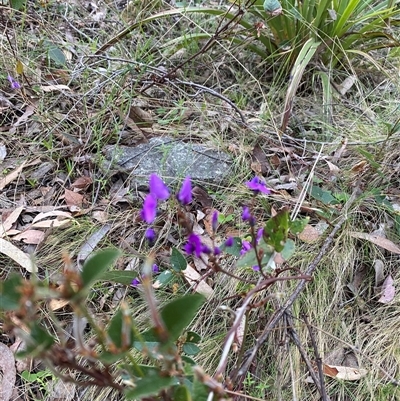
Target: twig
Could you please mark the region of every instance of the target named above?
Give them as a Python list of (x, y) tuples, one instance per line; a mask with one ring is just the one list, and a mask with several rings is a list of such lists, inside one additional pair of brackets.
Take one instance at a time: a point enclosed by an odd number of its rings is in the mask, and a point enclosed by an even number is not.
[[(258, 350), (267, 339), (269, 335), (275, 326), (282, 317), (287, 309), (291, 307), (299, 295), (303, 290), (308, 280), (303, 279), (299, 281), (298, 285), (293, 292), (280, 309), (273, 314), (260, 337), (256, 341), (255, 345), (249, 351), (249, 355), (243, 363), (237, 373), (236, 377), (232, 378), (232, 382), (241, 383)], [(324, 242), (319, 252), (312, 262), (308, 266), (305, 272), (306, 276), (311, 276), (330, 246), (336, 234), (347, 219), (347, 213), (348, 211), (355, 201), (360, 191), (358, 185), (353, 191), (351, 196), (345, 206), (340, 219)]]
[(318, 369), (319, 376), (320, 386), (319, 390), (323, 401), (329, 401), (329, 398), (326, 392), (326, 389), (324, 381), (323, 369), (322, 364), (322, 360), (319, 354), (314, 335), (308, 321), (307, 316), (303, 313), (303, 318), (308, 330), (313, 348), (316, 361)]
[(317, 376), (315, 372), (311, 362), (304, 348), (301, 343), (300, 339), (297, 332), (294, 327), (293, 320), (291, 314), (286, 311), (284, 316), (286, 320), (287, 324), (287, 329), (290, 337), (293, 342), (297, 347), (303, 360), (306, 365), (310, 375), (320, 394), (322, 395), (321, 385), (320, 380)]

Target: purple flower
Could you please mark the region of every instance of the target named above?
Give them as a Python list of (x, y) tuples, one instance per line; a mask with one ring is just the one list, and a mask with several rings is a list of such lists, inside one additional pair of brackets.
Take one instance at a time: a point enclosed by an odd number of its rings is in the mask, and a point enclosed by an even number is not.
[(217, 255), (221, 254), (221, 251), (219, 247), (214, 247), (213, 254), (217, 256)]
[(151, 228), (148, 228), (145, 233), (145, 238), (151, 243), (153, 243), (156, 237), (155, 231)]
[(143, 220), (150, 224), (155, 220), (157, 209), (157, 202), (155, 198), (150, 194), (148, 195), (147, 195), (144, 201), (143, 208), (141, 212), (141, 216)]
[(233, 246), (234, 242), (234, 241), (233, 237), (229, 237), (225, 242), (225, 246), (228, 247), (229, 247)]
[(257, 232), (256, 238), (257, 244), (260, 241), (263, 236), (264, 229), (262, 228), (260, 228)]
[(150, 193), (155, 199), (164, 200), (168, 199), (170, 194), (169, 190), (165, 184), (162, 180), (158, 175), (154, 173), (150, 175), (149, 184), (150, 189)]
[(155, 273), (159, 273), (159, 268), (157, 264), (153, 264), (152, 268), (152, 272)]
[(248, 221), (251, 226), (255, 225), (255, 220), (253, 216), (252, 216), (248, 207), (244, 205), (242, 213), (242, 217), (243, 221)]
[(243, 240), (242, 241), (242, 248), (240, 252), (240, 255), (244, 255), (246, 253), (251, 249), (251, 245), (249, 241)]
[(213, 215), (212, 216), (212, 227), (214, 234), (217, 230), (218, 224), (218, 211), (214, 211)]
[(252, 270), (256, 271), (260, 271), (260, 267), (257, 265), (255, 265), (251, 267), (254, 269)]
[(140, 280), (137, 278), (136, 278), (132, 280), (131, 284), (133, 287), (137, 287), (140, 283)]
[(210, 253), (211, 251), (208, 247), (202, 244), (199, 236), (193, 233), (189, 235), (187, 244), (184, 247), (185, 252), (189, 255), (195, 255), (196, 257), (200, 257), (202, 253)]
[(20, 84), (10, 75), (8, 75), (7, 79), (9, 80), (11, 88), (15, 90), (21, 88)]
[(261, 192), (266, 194), (270, 194), (271, 193), (270, 189), (266, 187), (266, 183), (261, 179), (259, 177), (255, 176), (252, 180), (245, 183), (248, 188), (256, 192), (256, 193)]
[(192, 200), (192, 195), (191, 190), (192, 192), (191, 180), (189, 176), (187, 176), (184, 180), (181, 188), (177, 196), (178, 201), (182, 204), (185, 205), (191, 202)]

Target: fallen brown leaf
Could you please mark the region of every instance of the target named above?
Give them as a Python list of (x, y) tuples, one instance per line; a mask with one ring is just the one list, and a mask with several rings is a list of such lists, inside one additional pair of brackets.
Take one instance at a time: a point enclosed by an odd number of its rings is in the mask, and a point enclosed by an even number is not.
[(41, 231), (29, 229), (18, 234), (12, 238), (13, 240), (18, 241), (22, 241), (27, 244), (32, 244), (37, 245), (41, 243), (44, 239), (45, 237), (45, 233)]
[(378, 302), (385, 304), (389, 303), (394, 299), (395, 295), (395, 290), (393, 277), (390, 274), (384, 281), (381, 288), (382, 294)]
[(64, 197), (65, 201), (68, 206), (73, 206), (82, 207), (83, 201), (84, 196), (83, 195), (73, 191), (66, 189), (65, 190)]
[(208, 299), (209, 299), (213, 296), (214, 292), (214, 290), (206, 283), (202, 279), (200, 282), (201, 276), (194, 268), (189, 265), (188, 264), (186, 269), (182, 271), (184, 277), (189, 284), (195, 288), (195, 291), (203, 295)]
[(6, 175), (4, 178), (0, 179), (0, 190), (4, 189), (6, 186), (17, 178), (18, 178), (21, 172), (25, 166), (26, 165), (26, 161), (25, 160), (22, 164), (13, 171)]
[(33, 262), (29, 255), (23, 252), (18, 248), (16, 246), (5, 240), (0, 238), (0, 253), (6, 255), (12, 259), (29, 272), (33, 273), (33, 266), (34, 268)]
[(306, 243), (313, 243), (317, 241), (321, 235), (316, 228), (308, 224), (307, 224), (302, 232), (297, 235), (299, 239)]
[(0, 370), (2, 370), (2, 375), (0, 375), (0, 401), (8, 401), (11, 399), (16, 379), (16, 371), (14, 354), (12, 352), (4, 343), (0, 343)]
[(10, 213), (3, 223), (0, 224), (0, 236), (3, 236), (6, 232), (10, 230), (13, 225), (17, 220), (24, 209), (24, 206), (19, 206), (21, 207), (18, 207)]
[(327, 376), (338, 379), (350, 381), (354, 381), (359, 380), (367, 375), (368, 371), (366, 369), (356, 368), (344, 366), (338, 366), (323, 364), (323, 373)]
[(359, 232), (351, 232), (350, 235), (355, 238), (358, 238), (367, 240), (374, 244), (379, 246), (387, 250), (396, 254), (400, 254), (400, 249), (398, 246), (388, 239), (380, 236), (365, 233)]

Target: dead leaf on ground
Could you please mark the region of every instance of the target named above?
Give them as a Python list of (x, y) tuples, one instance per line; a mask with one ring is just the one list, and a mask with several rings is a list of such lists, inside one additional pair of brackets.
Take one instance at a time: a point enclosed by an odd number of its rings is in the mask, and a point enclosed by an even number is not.
[(368, 371), (366, 369), (356, 368), (344, 366), (338, 366), (323, 364), (323, 373), (327, 376), (338, 379), (350, 381), (354, 381), (359, 380), (367, 375)]
[(384, 275), (384, 262), (381, 260), (377, 259), (374, 261), (375, 277), (375, 287), (378, 288), (383, 282), (385, 278)]
[(6, 255), (12, 259), (22, 267), (26, 269), (28, 272), (32, 273), (34, 265), (32, 260), (29, 255), (23, 252), (18, 248), (16, 246), (5, 240), (0, 238), (0, 253)]
[(83, 176), (82, 176), (78, 178), (71, 184), (71, 188), (76, 189), (82, 190), (86, 190), (92, 183), (93, 181), (91, 177)]
[(186, 266), (188, 267), (184, 270), (182, 272), (186, 280), (189, 284), (190, 285), (194, 287), (195, 291), (203, 295), (208, 299), (209, 299), (213, 296), (214, 290), (206, 283), (202, 279), (200, 282), (201, 276), (194, 268), (189, 265)]
[(52, 85), (40, 86), (40, 90), (41, 89), (45, 92), (49, 92), (66, 90), (71, 91), (71, 87), (70, 89), (67, 85), (59, 84), (57, 85)]
[(327, 160), (325, 160), (329, 168), (331, 175), (332, 176), (336, 176), (340, 171), (339, 167), (334, 164), (331, 162)]
[(311, 225), (307, 224), (302, 232), (297, 235), (298, 238), (302, 241), (306, 243), (313, 243), (317, 241), (321, 235), (317, 229)]
[(14, 354), (12, 352), (4, 343), (0, 343), (0, 368), (2, 371), (2, 375), (0, 375), (0, 401), (8, 401), (11, 399), (16, 379), (16, 371)]
[(17, 127), (25, 123), (31, 115), (35, 113), (35, 106), (30, 105), (29, 107), (28, 105), (25, 111), (17, 120), (13, 125), (13, 127)]
[(382, 285), (381, 290), (382, 294), (378, 302), (385, 304), (389, 303), (394, 299), (395, 295), (395, 290), (393, 277), (390, 274), (385, 280)]
[(40, 244), (45, 238), (45, 233), (41, 231), (37, 230), (33, 230), (31, 229), (21, 232), (21, 233), (14, 236), (11, 238), (15, 241), (21, 241), (27, 244), (31, 244), (36, 245)]
[(0, 224), (0, 236), (3, 236), (6, 232), (10, 230), (13, 225), (17, 220), (24, 209), (24, 206), (19, 206), (10, 213), (3, 223)]
[(56, 217), (58, 220), (71, 219), (72, 217), (71, 213), (62, 211), (54, 210), (51, 211), (39, 213), (33, 220), (32, 222), (33, 224), (41, 220), (47, 219), (51, 217)]
[(358, 232), (351, 232), (350, 235), (355, 238), (358, 238), (367, 240), (374, 244), (379, 246), (387, 250), (396, 254), (400, 254), (400, 249), (398, 246), (388, 239), (383, 237), (366, 233)]
[(354, 175), (363, 174), (368, 168), (368, 163), (366, 160), (362, 160), (354, 165), (353, 166), (350, 171), (352, 175)]
[(150, 128), (153, 126), (154, 122), (151, 114), (138, 106), (132, 106), (129, 111), (129, 118), (133, 120), (136, 125), (140, 128)]
[(94, 250), (99, 242), (101, 241), (111, 228), (111, 225), (106, 224), (90, 236), (82, 246), (78, 254), (77, 259), (78, 268), (81, 269), (85, 261), (88, 257)]
[(83, 200), (84, 196), (83, 195), (73, 191), (66, 189), (65, 188), (64, 198), (66, 203), (69, 207), (74, 206), (81, 208), (83, 204)]
[(52, 381), (51, 383), (48, 383), (48, 387), (50, 390), (48, 397), (49, 400), (56, 401), (70, 401), (75, 400), (76, 384), (72, 382), (68, 383), (64, 382), (60, 379), (56, 381)]
[(4, 189), (6, 186), (17, 178), (18, 178), (21, 172), (25, 166), (26, 165), (26, 161), (25, 160), (22, 164), (13, 171), (6, 175), (4, 178), (0, 179), (0, 190)]
[(202, 188), (198, 186), (195, 186), (192, 190), (192, 194), (195, 200), (204, 208), (208, 208), (212, 206), (213, 201), (211, 197), (207, 192), (207, 191)]
[(268, 159), (263, 149), (257, 144), (253, 149), (251, 157), (252, 162), (251, 163), (251, 167), (252, 169), (255, 173), (264, 175), (268, 173), (271, 169), (269, 164)]

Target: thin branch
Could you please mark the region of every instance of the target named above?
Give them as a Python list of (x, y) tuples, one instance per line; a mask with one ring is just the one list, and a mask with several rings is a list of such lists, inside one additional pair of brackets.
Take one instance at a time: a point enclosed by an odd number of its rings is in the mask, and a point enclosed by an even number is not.
[[(256, 342), (252, 349), (249, 350), (249, 354), (233, 379), (231, 380), (237, 383), (242, 383), (244, 376), (255, 357), (258, 350), (267, 339), (269, 335), (286, 311), (287, 309), (291, 307), (299, 295), (304, 289), (308, 280), (303, 279), (299, 281), (297, 286), (290, 296), (279, 310), (274, 313), (267, 324), (263, 332)], [(360, 189), (357, 185), (342, 212), (342, 216), (329, 235), (325, 240), (319, 252), (312, 262), (308, 266), (305, 272), (306, 276), (312, 276), (322, 258), (326, 254), (336, 235), (348, 217), (347, 214), (350, 208), (356, 200), (360, 192)]]
[(316, 361), (318, 369), (320, 385), (320, 393), (323, 401), (329, 401), (329, 398), (326, 392), (326, 387), (325, 387), (323, 371), (322, 363), (322, 359), (319, 354), (314, 335), (308, 321), (307, 316), (303, 313), (303, 318), (308, 330), (313, 348)]

